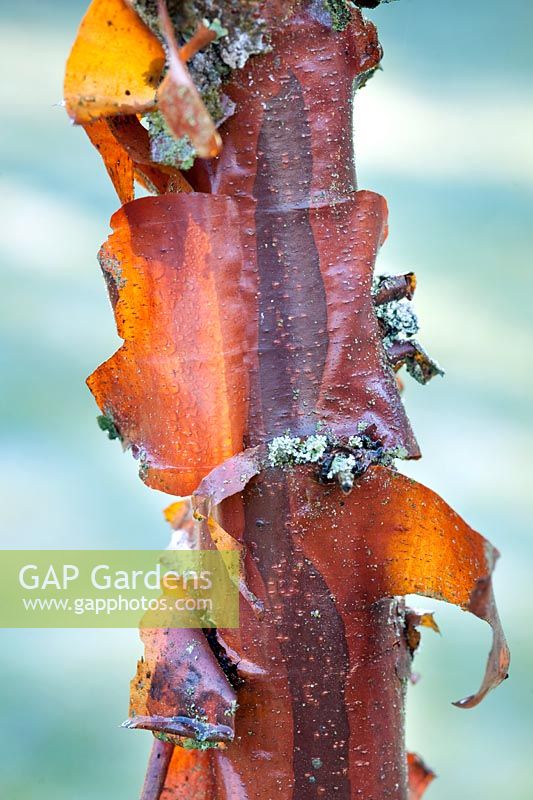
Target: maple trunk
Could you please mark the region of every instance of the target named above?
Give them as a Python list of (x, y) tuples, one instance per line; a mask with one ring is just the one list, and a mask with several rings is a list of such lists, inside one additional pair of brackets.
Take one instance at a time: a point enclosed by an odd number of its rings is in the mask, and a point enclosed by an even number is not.
[[(348, 356), (361, 365), (356, 341), (346, 346), (328, 319), (333, 293), (344, 292), (347, 301), (360, 289), (347, 262), (352, 254), (359, 207), (356, 196), (352, 110), (357, 78), (377, 67), (381, 53), (373, 25), (358, 17), (348, 33), (333, 31), (327, 19), (303, 12), (285, 21), (273, 40), (272, 53), (252, 62), (226, 91), (236, 103), (236, 113), (223, 129), (223, 152), (216, 165), (197, 168), (201, 190), (256, 199), (255, 226), (260, 298), (257, 377), (249, 446), (285, 433), (308, 435), (315, 430), (328, 345), (344, 357), (344, 381), (352, 385)], [(291, 496), (284, 479), (258, 476), (243, 495), (241, 525), (223, 507), (220, 520), (225, 529), (243, 542), (256, 568), (259, 586), (249, 585), (258, 597), (268, 596), (271, 629), (265, 637), (265, 619), (260, 626), (241, 626), (239, 652), (268, 651), (268, 670), (261, 680), (249, 681), (250, 703), (241, 695), (231, 761), (245, 787), (242, 797), (343, 798), (407, 798), (407, 776), (404, 737), (404, 689), (409, 667), (401, 613), (395, 600), (369, 601), (368, 573), (354, 574), (350, 588), (331, 575), (324, 577), (321, 562), (307, 558), (304, 543), (291, 535)], [(385, 223), (377, 197), (374, 240), (365, 255), (372, 262)], [(357, 390), (350, 392), (348, 426), (365, 391), (359, 376)], [(227, 797), (241, 797), (235, 786), (227, 787)], [(384, 427), (379, 433), (392, 440), (394, 433)], [(330, 387), (338, 406), (339, 385)], [(222, 633), (231, 646), (232, 631)]]
[(258, 621), (243, 606), (240, 631), (222, 631), (224, 643), (262, 667), (261, 674), (249, 677), (239, 694), (235, 741), (227, 755), (220, 753), (215, 758), (230, 762), (245, 790), (241, 793), (230, 782), (225, 788), (227, 798), (289, 798), (307, 800), (314, 798), (366, 798), (404, 800), (407, 796), (407, 765), (404, 741), (404, 696), (411, 663), (405, 633), (405, 617), (403, 601), (389, 598), (375, 600), (373, 583), (378, 579), (370, 563), (355, 571), (347, 581), (345, 572), (336, 570), (335, 541), (341, 538), (343, 548), (347, 548), (346, 562), (354, 564), (349, 552), (361, 547), (356, 537), (347, 540), (332, 518), (332, 528), (302, 535), (290, 511), (295, 502), (301, 502), (283, 477), (259, 477), (250, 483), (240, 505), (231, 498), (221, 512), (224, 527), (243, 542), (247, 553), (245, 566), (251, 591), (267, 601), (267, 610)]
[[(253, 446), (289, 431), (294, 435), (311, 435), (330, 405), (340, 427), (350, 428), (353, 417), (365, 418), (364, 354), (369, 341), (348, 340), (354, 329), (333, 306), (342, 293), (346, 303), (365, 289), (365, 276), (353, 270), (359, 254), (371, 268), (386, 227), (385, 203), (379, 196), (356, 196), (352, 107), (357, 82), (376, 67), (382, 55), (373, 26), (358, 14), (351, 28), (343, 33), (333, 30), (327, 16), (306, 11), (285, 19), (273, 38), (272, 53), (252, 61), (226, 89), (237, 110), (221, 130), (223, 149), (218, 161), (197, 163), (188, 177), (196, 191), (255, 199), (254, 226), (244, 232), (257, 265), (259, 305), (257, 352), (247, 445)], [(366, 798), (403, 800), (407, 799), (407, 765), (404, 741), (404, 693), (409, 665), (402, 606), (390, 599), (371, 601), (372, 570), (353, 574), (349, 587), (334, 572), (325, 577), (320, 559), (309, 560), (304, 545), (290, 530), (292, 497), (283, 477), (256, 477), (242, 496), (240, 514), (235, 515), (233, 498), (221, 506), (221, 526), (243, 543), (254, 566), (246, 570), (250, 590), (269, 604), (260, 625), (242, 622), (237, 643), (231, 630), (222, 632), (225, 643), (266, 665), (262, 678), (249, 679), (239, 691), (238, 733), (229, 756), (215, 754), (216, 769), (227, 798)], [(392, 446), (400, 444), (417, 453), (401, 411), (394, 407), (395, 386), (389, 397), (375, 398), (380, 437)], [(342, 361), (343, 382), (328, 387), (324, 374), (329, 346)], [(364, 215), (367, 240), (354, 236)], [(348, 409), (346, 420), (342, 420), (342, 403)], [(400, 421), (389, 424), (395, 412)]]
[[(407, 306), (416, 284), (413, 274), (374, 280), (375, 257), (387, 234), (387, 205), (381, 195), (356, 189), (352, 112), (354, 93), (378, 68), (382, 53), (373, 24), (345, 0), (319, 0), (209, 3), (229, 24), (201, 22), (205, 3), (141, 0), (93, 0), (69, 60), (65, 85), (67, 109), (99, 149), (123, 205), (112, 219), (113, 233), (99, 255), (124, 345), (87, 380), (105, 417), (104, 425), (141, 459), (140, 475), (147, 485), (191, 500), (170, 505), (166, 518), (200, 548), (240, 550), (240, 628), (189, 631), (172, 628), (142, 630), (146, 654), (132, 683), (130, 728), (150, 729), (156, 736), (142, 798), (160, 800), (418, 800), (433, 777), (420, 759), (404, 750), (404, 696), (420, 625), (436, 625), (429, 616), (406, 612), (402, 596), (414, 592), (456, 603), (493, 626), (493, 644), (481, 690), (457, 704), (471, 708), (507, 675), (509, 655), (492, 596), (491, 574), (498, 553), (431, 491), (395, 472), (394, 458), (419, 458), (420, 452), (404, 410), (395, 373), (403, 365), (422, 384), (441, 371), (412, 337), (417, 327)], [(226, 59), (222, 98), (214, 107), (218, 130), (203, 104), (214, 100), (203, 82), (206, 61), (191, 62), (192, 80), (185, 63), (217, 36), (230, 37), (211, 58)], [(134, 177), (157, 196), (133, 200)], [(184, 135), (195, 156), (182, 175)], [(186, 12), (193, 10), (201, 26), (193, 34)], [(174, 154), (172, 164), (163, 160), (161, 143)], [(234, 25), (251, 9), (244, 33)], [(253, 49), (241, 61), (243, 41)], [(145, 114), (149, 132), (138, 122)]]

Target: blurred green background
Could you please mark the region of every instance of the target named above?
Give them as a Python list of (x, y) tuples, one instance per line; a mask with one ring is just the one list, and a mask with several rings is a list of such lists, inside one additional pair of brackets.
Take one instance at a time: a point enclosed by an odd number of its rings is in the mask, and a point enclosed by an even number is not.
[[(428, 800), (532, 800), (531, 756), (533, 741), (532, 539), (529, 524), (533, 509), (531, 394), (533, 118), (533, 5), (530, 0), (445, 0), (402, 0), (368, 14), (378, 22), (385, 51), (384, 67), (360, 94), (356, 105), (357, 153), (360, 186), (383, 193), (389, 200), (391, 232), (379, 265), (387, 270), (415, 270), (418, 276), (417, 306), (423, 325), (422, 341), (448, 372), (424, 389), (408, 382), (405, 401), (425, 457), (405, 470), (443, 495), (475, 527), (503, 552), (494, 583), (513, 654), (511, 679), (474, 711), (460, 711), (449, 704), (478, 686), (489, 645), (488, 628), (458, 610), (425, 600), (417, 604), (436, 610), (443, 637), (427, 632), (415, 665), (423, 679), (408, 692), (408, 746), (420, 752), (440, 776), (427, 793)], [(60, 105), (63, 65), (86, 4), (77, 0), (0, 2), (0, 47), (3, 121), (0, 130), (0, 251), (2, 274), (2, 447), (2, 547), (165, 547), (168, 534), (160, 512), (168, 498), (142, 486), (133, 459), (96, 429), (96, 408), (83, 380), (119, 343), (95, 255), (118, 203), (100, 161), (81, 131), (71, 127)], [(0, 632), (1, 693), (0, 796), (9, 800), (132, 800), (141, 785), (150, 736), (117, 727), (127, 715), (128, 683), (140, 652), (136, 631), (7, 631)]]

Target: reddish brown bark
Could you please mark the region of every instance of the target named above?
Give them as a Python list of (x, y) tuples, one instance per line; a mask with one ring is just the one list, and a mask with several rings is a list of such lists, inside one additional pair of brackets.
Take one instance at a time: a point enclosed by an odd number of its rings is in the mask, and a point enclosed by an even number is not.
[[(100, 254), (123, 346), (88, 379), (98, 404), (141, 462), (141, 475), (148, 485), (176, 495), (194, 495), (196, 512), (187, 522), (204, 548), (242, 548), (241, 628), (215, 632), (145, 631), (146, 659), (134, 680), (131, 727), (146, 728), (176, 744), (201, 748), (182, 752), (155, 743), (144, 798), (157, 798), (168, 766), (162, 800), (306, 800), (317, 799), (414, 800), (429, 783), (430, 775), (413, 756), (409, 780), (403, 734), (404, 692), (416, 640), (399, 596), (415, 592), (458, 604), (491, 624), (495, 637), (482, 687), (458, 705), (473, 706), (507, 675), (508, 653), (494, 604), (490, 579), (497, 553), (432, 492), (382, 466), (370, 468), (347, 497), (308, 467), (285, 470), (267, 465), (266, 448), (273, 438), (285, 434), (304, 437), (324, 430), (337, 447), (347, 447), (348, 439), (364, 429), (382, 455), (393, 452), (416, 459), (420, 454), (400, 399), (393, 369), (411, 358), (428, 377), (438, 369), (413, 341), (384, 345), (374, 306), (412, 295), (416, 283), (412, 274), (387, 281), (372, 296), (371, 283), (377, 253), (387, 234), (387, 204), (381, 196), (357, 189), (353, 158), (352, 91), (378, 67), (381, 51), (374, 27), (355, 9), (344, 32), (335, 30), (322, 2), (280, 3), (269, 0), (261, 5), (271, 34), (271, 49), (234, 72), (225, 89), (237, 110), (219, 129), (223, 149), (217, 159), (197, 160), (184, 181), (175, 170), (154, 164), (137, 118), (121, 113), (158, 106), (174, 133), (188, 131), (199, 153), (213, 153), (220, 143), (180, 55), (162, 3), (159, 10), (169, 53), (169, 69), (150, 105), (150, 83), (136, 75), (137, 97), (122, 106), (118, 79), (102, 91), (101, 114), (116, 115), (89, 128), (122, 199), (128, 199), (133, 174), (162, 195), (128, 202), (112, 219), (113, 233)], [(68, 95), (70, 112), (85, 125), (94, 117), (82, 91)], [(72, 58), (74, 75), (82, 74), (88, 38), (85, 24)], [(147, 29), (135, 26), (144, 57), (157, 50)], [(177, 185), (193, 192), (174, 194)]]
[[(403, 733), (403, 701), (410, 660), (419, 639), (413, 640), (412, 626), (432, 622), (410, 612), (406, 621), (403, 605), (393, 598), (414, 592), (453, 602), (493, 625), (494, 641), (481, 688), (458, 704), (464, 707), (476, 705), (505, 675), (509, 658), (492, 597), (491, 574), (497, 553), (433, 492), (388, 469), (372, 467), (346, 498), (335, 488), (320, 487), (311, 475), (268, 470), (252, 480), (243, 494), (226, 499), (219, 508), (225, 529), (243, 545), (243, 571), (248, 589), (257, 599), (255, 605), (242, 595), (240, 628), (218, 631), (216, 639), (220, 673), (213, 672), (213, 652), (192, 632), (174, 632), (173, 666), (169, 672), (168, 648), (151, 639), (146, 664), (137, 677), (149, 693), (147, 707), (161, 716), (139, 726), (189, 736), (193, 730), (174, 729), (175, 723), (194, 725), (188, 703), (204, 710), (210, 731), (201, 741), (221, 741), (215, 730), (232, 697), (229, 682), (236, 686), (235, 740), (224, 750), (212, 751), (210, 762), (215, 789), (206, 798), (268, 800), (272, 797), (293, 798), (329, 797), (406, 798), (408, 789)], [(196, 522), (201, 545), (208, 544), (202, 521)], [(151, 685), (145, 681), (145, 669), (153, 675)]]

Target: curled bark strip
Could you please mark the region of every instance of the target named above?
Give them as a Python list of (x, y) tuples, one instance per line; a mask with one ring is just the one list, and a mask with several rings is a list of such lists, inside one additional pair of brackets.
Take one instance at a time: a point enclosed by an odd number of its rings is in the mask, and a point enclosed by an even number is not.
[[(173, 28), (166, 5), (165, 0), (158, 0), (159, 17), (168, 52), (168, 72), (157, 90), (157, 103), (175, 137), (188, 136), (200, 157), (209, 158), (218, 154), (221, 144), (221, 140), (214, 123), (201, 98), (189, 74), (176, 41)], [(184, 55), (189, 58), (187, 48)]]
[(409, 800), (420, 800), (431, 782), (436, 778), (436, 774), (431, 770), (417, 754), (413, 753), (407, 753), (408, 768)]
[(193, 503), (198, 510), (207, 515), (212, 507), (218, 505), (225, 499), (244, 490), (247, 483), (261, 470), (266, 453), (264, 447), (258, 446), (244, 451), (228, 459), (205, 476), (193, 493)]
[[(318, 251), (325, 257), (317, 262), (316, 287), (321, 287), (320, 307), (314, 307), (311, 294), (300, 292), (289, 306), (269, 260), (258, 259), (249, 240), (257, 222), (256, 205), (252, 200), (194, 193), (140, 199), (125, 206), (112, 217), (113, 234), (102, 249), (101, 260), (114, 301), (118, 332), (125, 341), (122, 348), (90, 377), (88, 383), (101, 409), (112, 418), (124, 441), (141, 460), (141, 475), (148, 485), (177, 495), (190, 495), (214, 467), (242, 451), (244, 441), (254, 447), (289, 429), (296, 435), (311, 435), (321, 420), (336, 436), (352, 436), (361, 422), (374, 427), (374, 435), (388, 448), (403, 447), (412, 458), (420, 455), (391, 373), (384, 365), (381, 338), (370, 295), (370, 284), (376, 251), (384, 234), (385, 206), (383, 199), (369, 192), (359, 192), (339, 206), (314, 210)], [(336, 231), (337, 256), (326, 259), (332, 240), (331, 230)], [(316, 312), (324, 320), (321, 328), (308, 325), (309, 315)], [(299, 274), (296, 262), (290, 267), (296, 281)]]
[[(219, 632), (239, 671), (242, 658), (249, 665), (243, 686), (238, 689), (239, 729), (253, 731), (251, 737), (239, 736), (224, 753), (216, 754), (216, 762), (224, 765), (224, 773), (236, 776), (252, 797), (265, 758), (269, 766), (259, 798), (274, 798), (276, 785), (288, 786), (287, 796), (304, 796), (311, 775), (325, 797), (333, 796), (335, 785), (349, 798), (356, 790), (366, 797), (380, 797), (379, 786), (393, 787), (391, 797), (406, 797), (404, 744), (398, 737), (376, 738), (375, 729), (386, 719), (389, 726), (400, 726), (404, 687), (411, 660), (404, 629), (404, 616), (394, 597), (416, 593), (455, 603), (493, 625), (494, 643), (482, 688), (465, 704), (473, 705), (506, 676), (508, 652), (495, 611), (479, 589), (489, 585), (496, 554), (492, 547), (430, 490), (384, 467), (371, 467), (346, 498), (338, 488), (320, 486), (305, 468), (265, 470), (251, 480), (241, 497), (224, 500), (218, 512), (224, 529), (243, 542), (245, 575), (248, 586), (266, 607), (261, 619), (242, 601), (240, 629)], [(318, 741), (329, 740), (339, 747), (321, 747), (319, 754), (323, 765), (317, 772), (311, 769)]]
[(135, 115), (119, 115), (112, 117), (103, 117), (82, 125), (92, 143), (100, 153), (121, 203), (126, 204), (134, 199), (134, 178), (154, 193), (159, 194), (169, 191), (192, 191), (190, 186), (179, 170), (157, 164), (152, 160), (148, 133)]
[(161, 795), (161, 800), (211, 800), (215, 795), (212, 751), (186, 750), (176, 746), (166, 776), (164, 789)]
[(140, 800), (158, 800), (161, 796), (174, 750), (174, 745), (169, 742), (164, 742), (156, 738), (153, 743), (148, 764)]
[[(320, 498), (314, 484), (300, 473), (293, 473), (292, 479), (300, 507), (294, 507), (294, 531), (305, 539), (305, 548), (323, 568), (323, 574), (330, 574), (334, 569), (349, 582), (352, 576), (368, 569), (368, 563), (379, 565), (375, 575), (366, 589), (371, 597), (418, 594), (453, 603), (488, 622), (493, 632), (493, 642), (483, 680), (479, 691), (454, 704), (462, 708), (470, 708), (478, 704), (488, 692), (508, 677), (509, 653), (494, 600), (491, 577), (498, 553), (487, 540), (473, 530), (437, 495), (426, 487), (383, 467), (372, 467), (356, 484), (351, 496), (342, 499), (334, 492), (326, 490)], [(355, 549), (346, 555), (346, 544), (335, 538), (335, 531), (349, 529)]]
[(145, 645), (145, 658), (138, 663), (137, 673), (131, 683), (130, 719), (124, 723), (125, 727), (151, 730), (167, 735), (174, 744), (182, 744), (185, 737), (199, 743), (230, 741), (233, 737), (236, 695), (212, 652), (202, 631), (194, 629), (161, 628), (141, 630), (141, 635)]
[(374, 303), (378, 306), (392, 301), (406, 298), (410, 300), (413, 298), (417, 283), (415, 274), (411, 272), (404, 275), (385, 276), (381, 278), (377, 289), (374, 293)]
[[(182, 496), (191, 494), (214, 467), (241, 452), (244, 440), (254, 447), (289, 429), (296, 435), (313, 434), (320, 420), (337, 436), (352, 436), (361, 422), (374, 427), (374, 435), (388, 448), (403, 447), (412, 458), (420, 455), (390, 371), (383, 364), (381, 339), (369, 291), (376, 251), (384, 234), (385, 206), (383, 199), (369, 192), (359, 192), (339, 206), (315, 210), (316, 235), (319, 252), (327, 252), (333, 230), (337, 231), (338, 257), (325, 261), (315, 276), (322, 293), (321, 307), (314, 308), (310, 293), (297, 294), (292, 308), (279, 288), (270, 261), (259, 261), (248, 240), (257, 220), (255, 203), (251, 200), (193, 193), (135, 200), (112, 217), (113, 234), (101, 251), (101, 262), (109, 280), (119, 335), (125, 340), (123, 347), (90, 377), (88, 383), (102, 411), (111, 416), (124, 441), (141, 460), (141, 475), (149, 486)], [(320, 330), (307, 324), (310, 312), (324, 318)], [(255, 459), (241, 474), (232, 471), (232, 481), (256, 471)], [(349, 281), (344, 277), (349, 262)]]
[(67, 63), (64, 90), (65, 101), (68, 113), (76, 123), (86, 123), (101, 116), (147, 111), (155, 106), (156, 89), (160, 79), (165, 61), (164, 51), (156, 36), (149, 30), (124, 0), (93, 0), (82, 22)]
[(150, 190), (157, 195), (169, 191), (180, 191), (191, 192), (192, 188), (181, 172), (175, 168), (159, 164), (153, 161), (151, 154), (149, 136), (147, 131), (141, 124), (137, 116), (133, 115), (118, 115), (107, 119), (109, 127), (116, 139), (128, 154), (134, 163), (136, 171), (136, 177), (140, 177), (150, 184)]
[(101, 260), (119, 297), (114, 310), (119, 334), (125, 341), (123, 347), (87, 380), (100, 407), (111, 415), (126, 444), (132, 444), (141, 460), (141, 474), (147, 485), (181, 496), (190, 495), (210, 470), (241, 450), (246, 423), (248, 392), (249, 312), (251, 289), (244, 276), (244, 261), (239, 224), (243, 218), (234, 199), (194, 194), (139, 199), (123, 208), (112, 218), (114, 233), (102, 251)]
[(91, 142), (100, 154), (121, 203), (127, 203), (134, 199), (134, 164), (129, 154), (121, 145), (113, 133), (106, 118), (101, 118), (82, 125)]

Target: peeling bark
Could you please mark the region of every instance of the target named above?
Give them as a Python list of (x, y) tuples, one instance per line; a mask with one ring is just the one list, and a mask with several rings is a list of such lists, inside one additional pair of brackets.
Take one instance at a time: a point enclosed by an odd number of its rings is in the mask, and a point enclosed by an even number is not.
[[(239, 630), (145, 630), (145, 657), (132, 684), (131, 728), (152, 730), (156, 739), (143, 792), (143, 800), (309, 800), (313, 798), (418, 800), (435, 775), (404, 747), (404, 696), (421, 624), (436, 628), (433, 619), (404, 609), (403, 594), (417, 593), (454, 603), (492, 625), (493, 643), (481, 688), (456, 704), (472, 708), (508, 674), (509, 654), (494, 602), (491, 578), (498, 552), (431, 491), (393, 471), (393, 458), (421, 456), (400, 398), (395, 371), (403, 365), (422, 384), (442, 371), (413, 338), (409, 325), (383, 321), (382, 307), (411, 299), (417, 282), (412, 273), (373, 280), (376, 257), (387, 235), (387, 202), (375, 193), (357, 190), (352, 139), (352, 93), (376, 71), (382, 54), (374, 26), (350, 3), (313, 0), (293, 3), (261, 2), (247, 51), (228, 69), (240, 46), (231, 23), (241, 6), (228, 3), (232, 54), (209, 88), (204, 79), (223, 52), (210, 33), (221, 21), (202, 21), (197, 4), (93, 0), (69, 59), (65, 86), (67, 109), (98, 147), (123, 206), (112, 218), (112, 233), (99, 255), (123, 345), (87, 379), (109, 429), (140, 461), (140, 475), (148, 486), (192, 499), (169, 506), (167, 520), (182, 527), (189, 546), (240, 550), (242, 562)], [(136, 116), (157, 113), (170, 136), (185, 137), (199, 156), (188, 173), (154, 155), (153, 137)], [(312, 458), (277, 464), (267, 457), (275, 440), (286, 435), (289, 444), (323, 436), (323, 450)], [(209, 117), (208, 90), (222, 85), (229, 113)], [(132, 200), (134, 178), (159, 196)], [(332, 481), (334, 458), (343, 459), (339, 487)], [(267, 30), (269, 47), (258, 46)]]

